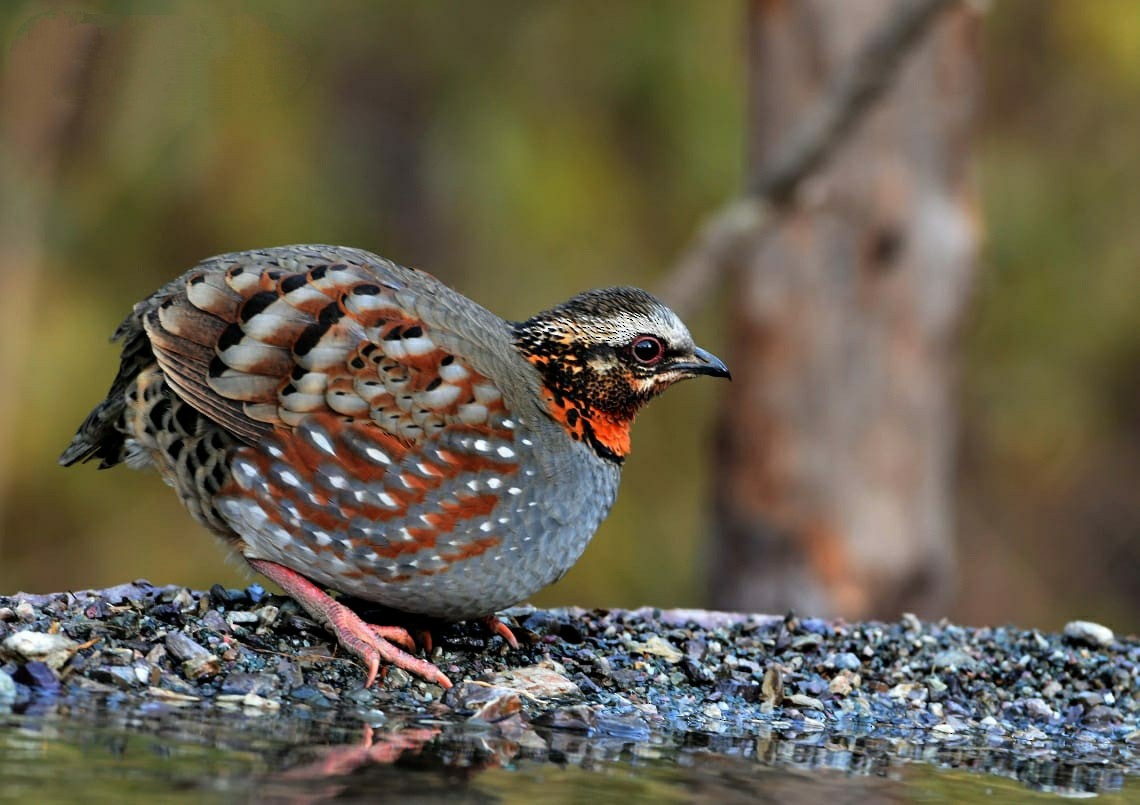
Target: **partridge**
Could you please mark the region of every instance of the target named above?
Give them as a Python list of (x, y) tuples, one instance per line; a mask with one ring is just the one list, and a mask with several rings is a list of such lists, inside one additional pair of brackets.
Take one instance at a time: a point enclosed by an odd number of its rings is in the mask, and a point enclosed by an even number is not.
[(355, 248), (298, 244), (209, 258), (138, 304), (113, 335), (122, 345), (121, 366), (106, 398), (90, 413), (59, 460), (64, 466), (97, 458), (101, 466), (155, 467), (197, 521), (221, 537), (256, 570), (278, 584), (365, 664), (370, 687), (383, 660), (449, 688), (450, 682), (438, 668), (395, 645), (415, 650), (405, 630), (369, 624), (324, 591), (333, 590), (401, 612), (450, 622), (482, 618), (512, 642), (514, 637), (493, 615), (557, 580), (575, 563), (615, 500), (623, 461), (630, 451), (630, 426), (641, 407), (673, 383), (699, 375), (730, 377), (724, 362), (697, 346), (674, 312), (645, 291), (629, 287), (586, 291), (523, 322), (507, 322), (428, 275)]

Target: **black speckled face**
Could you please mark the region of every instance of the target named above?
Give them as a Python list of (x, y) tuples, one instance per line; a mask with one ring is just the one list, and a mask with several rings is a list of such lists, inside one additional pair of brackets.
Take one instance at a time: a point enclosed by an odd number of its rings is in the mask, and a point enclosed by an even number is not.
[(551, 416), (565, 425), (572, 438), (586, 441), (604, 458), (620, 462), (629, 450), (629, 428), (640, 408), (674, 382), (701, 374), (729, 376), (723, 363), (695, 345), (686, 327), (672, 311), (649, 293), (635, 288), (612, 288), (588, 291), (514, 326), (516, 347), (542, 374)]

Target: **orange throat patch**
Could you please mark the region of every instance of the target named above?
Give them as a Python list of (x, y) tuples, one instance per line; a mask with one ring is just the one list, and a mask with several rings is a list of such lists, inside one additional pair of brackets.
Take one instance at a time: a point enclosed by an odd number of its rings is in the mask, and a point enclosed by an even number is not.
[(564, 426), (573, 440), (586, 442), (604, 457), (620, 464), (629, 453), (631, 448), (630, 430), (633, 422), (632, 418), (617, 420), (597, 411), (593, 411), (588, 414), (583, 412), (584, 407), (565, 397), (546, 389), (544, 396), (547, 408), (553, 418)]

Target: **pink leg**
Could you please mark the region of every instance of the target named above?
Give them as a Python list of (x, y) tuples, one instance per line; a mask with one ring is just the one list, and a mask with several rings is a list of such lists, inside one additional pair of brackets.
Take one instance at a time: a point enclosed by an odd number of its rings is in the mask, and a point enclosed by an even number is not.
[[(333, 633), (344, 648), (361, 659), (368, 668), (366, 687), (370, 687), (376, 678), (381, 661), (397, 666), (428, 681), (449, 689), (453, 684), (434, 664), (411, 656), (390, 643), (385, 637), (396, 635), (384, 627), (375, 627), (366, 623), (352, 611), (335, 600), (303, 576), (279, 564), (265, 560), (249, 559), (249, 565), (280, 586), (314, 618)], [(411, 639), (404, 630), (403, 638)], [(401, 637), (395, 637), (398, 642), (405, 642)]]
[(490, 632), (503, 638), (512, 649), (519, 649), (519, 644), (514, 634), (509, 627), (494, 615), (490, 615), (483, 619), (483, 623)]

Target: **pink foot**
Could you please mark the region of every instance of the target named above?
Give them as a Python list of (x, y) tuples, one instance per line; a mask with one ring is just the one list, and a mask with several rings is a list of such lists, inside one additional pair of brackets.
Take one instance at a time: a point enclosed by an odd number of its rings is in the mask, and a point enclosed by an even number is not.
[(511, 629), (495, 615), (490, 615), (483, 619), (484, 626), (494, 635), (498, 635), (504, 639), (511, 649), (518, 649), (519, 645), (517, 639)]
[(382, 661), (446, 688), (452, 688), (450, 680), (432, 663), (412, 656), (388, 641), (393, 640), (410, 649), (415, 647), (407, 631), (396, 627), (383, 627), (367, 624), (354, 612), (336, 601), (303, 576), (279, 564), (265, 560), (249, 559), (251, 567), (277, 584), (299, 603), (308, 613), (335, 635), (340, 645), (363, 661), (368, 669), (365, 687), (370, 687), (375, 680)]

